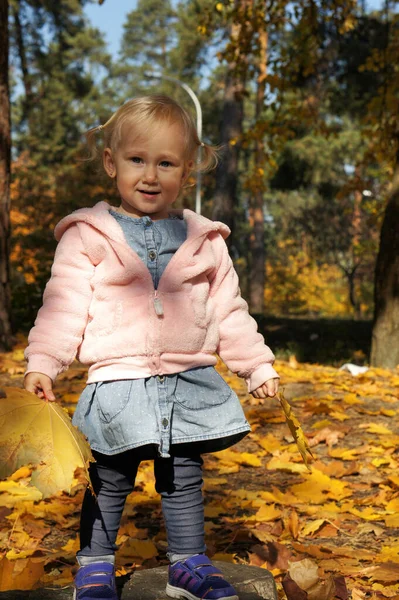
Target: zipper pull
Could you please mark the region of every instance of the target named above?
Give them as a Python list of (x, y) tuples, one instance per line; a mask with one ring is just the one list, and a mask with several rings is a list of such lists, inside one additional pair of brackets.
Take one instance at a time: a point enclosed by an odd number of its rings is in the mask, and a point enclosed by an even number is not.
[(157, 315), (158, 316), (163, 316), (164, 314), (163, 307), (161, 299), (157, 296), (157, 292), (155, 292), (154, 300), (154, 304), (155, 312)]

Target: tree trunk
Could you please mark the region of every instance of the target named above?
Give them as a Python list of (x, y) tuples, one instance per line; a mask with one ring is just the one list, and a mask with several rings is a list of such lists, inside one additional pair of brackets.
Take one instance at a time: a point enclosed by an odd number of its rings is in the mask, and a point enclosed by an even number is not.
[(9, 43), (8, 38), (8, 0), (0, 0), (0, 200), (1, 204), (0, 213), (0, 351), (6, 351), (11, 349), (13, 343), (10, 318), (10, 292), (9, 269), (10, 211), (10, 173), (11, 151), (11, 137), (10, 114), (8, 68)]
[(354, 203), (352, 217), (352, 260), (353, 266), (351, 274), (349, 278), (350, 294), (350, 301), (354, 309), (354, 317), (356, 321), (361, 318), (361, 306), (356, 294), (356, 272), (361, 262), (359, 255), (359, 250), (361, 234), (362, 222), (361, 204), (362, 204), (362, 190), (363, 188), (361, 167), (357, 164), (355, 171), (357, 185), (354, 191)]
[(373, 366), (385, 368), (395, 368), (399, 363), (399, 234), (399, 166), (398, 164), (393, 183), (392, 192), (385, 213), (381, 231), (380, 243), (375, 272), (375, 295), (374, 320), (370, 362)]
[[(265, 247), (264, 208), (264, 188), (263, 181), (264, 159), (264, 149), (263, 138), (257, 137), (255, 149), (255, 173), (254, 180), (256, 183), (256, 188), (250, 200), (250, 223), (251, 227), (250, 242), (250, 263), (251, 267), (250, 282), (250, 298), (249, 303), (251, 312), (258, 314), (263, 314), (264, 310), (265, 268), (265, 262), (266, 258)], [(266, 21), (263, 21), (263, 29), (259, 29), (258, 36), (259, 52), (258, 75), (256, 101), (256, 122), (260, 119), (264, 105), (264, 101), (267, 71), (267, 55), (268, 37), (266, 29)]]
[(31, 83), (31, 79), (28, 68), (25, 47), (24, 42), (22, 25), (20, 17), (20, 2), (18, 1), (14, 3), (12, 11), (14, 19), (15, 29), (15, 35), (20, 61), (22, 75), (22, 79), (25, 91), (25, 97), (23, 105), (23, 113), (22, 120), (25, 120), (28, 116), (31, 110), (33, 103), (33, 96)]
[(216, 185), (213, 209), (212, 219), (222, 221), (230, 227), (232, 233), (228, 240), (231, 246), (234, 235), (234, 207), (236, 203), (236, 194), (238, 174), (238, 163), (242, 131), (243, 107), (242, 84), (231, 71), (230, 64), (226, 78), (221, 128), (221, 143), (223, 147), (223, 154), (216, 170)]
[[(230, 34), (231, 43), (235, 48), (228, 63), (226, 76), (220, 138), (223, 146), (223, 153), (222, 158), (216, 170), (216, 187), (212, 215), (212, 219), (221, 221), (227, 224), (232, 232), (227, 241), (230, 247), (234, 245), (234, 208), (236, 204), (236, 195), (238, 175), (238, 163), (242, 132), (243, 110), (243, 101), (245, 88), (246, 66), (242, 64), (246, 54), (242, 52), (242, 42), (244, 22), (237, 17), (232, 24)], [(236, 0), (236, 8), (239, 14), (240, 9), (245, 9), (248, 0)]]

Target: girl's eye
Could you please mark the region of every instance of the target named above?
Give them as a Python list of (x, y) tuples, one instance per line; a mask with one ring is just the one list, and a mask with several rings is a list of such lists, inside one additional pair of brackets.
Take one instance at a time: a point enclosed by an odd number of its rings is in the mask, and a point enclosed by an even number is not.
[(164, 160), (166, 161), (162, 161), (160, 164), (160, 166), (167, 167), (171, 166), (172, 164), (171, 162)]
[(140, 157), (135, 156), (131, 158), (131, 161), (134, 163), (138, 164), (143, 161), (142, 160)]

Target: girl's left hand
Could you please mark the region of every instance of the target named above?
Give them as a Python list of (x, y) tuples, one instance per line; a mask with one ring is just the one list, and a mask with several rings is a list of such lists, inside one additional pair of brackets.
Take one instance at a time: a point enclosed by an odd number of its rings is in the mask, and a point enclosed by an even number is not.
[(253, 391), (251, 393), (255, 398), (259, 399), (263, 399), (269, 397), (273, 397), (277, 394), (279, 385), (279, 378), (274, 378), (269, 380), (268, 380), (263, 384)]

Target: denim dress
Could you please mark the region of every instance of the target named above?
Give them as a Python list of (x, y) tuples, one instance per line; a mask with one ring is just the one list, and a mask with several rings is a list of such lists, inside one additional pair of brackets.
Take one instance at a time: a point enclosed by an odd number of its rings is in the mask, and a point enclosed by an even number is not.
[[(201, 453), (218, 451), (235, 444), (250, 431), (250, 425), (246, 419), (238, 397), (212, 366), (205, 366), (170, 375), (151, 376), (144, 378), (95, 382), (87, 385), (80, 396), (72, 421), (87, 437), (92, 449), (107, 455), (117, 454), (139, 446), (156, 445), (160, 457), (169, 459), (170, 453), (188, 455), (192, 452)], [(155, 290), (170, 259), (187, 237), (187, 226), (183, 219), (174, 215), (162, 220), (152, 221), (150, 217), (134, 218), (109, 210), (122, 228), (126, 241), (148, 268), (152, 276)]]

